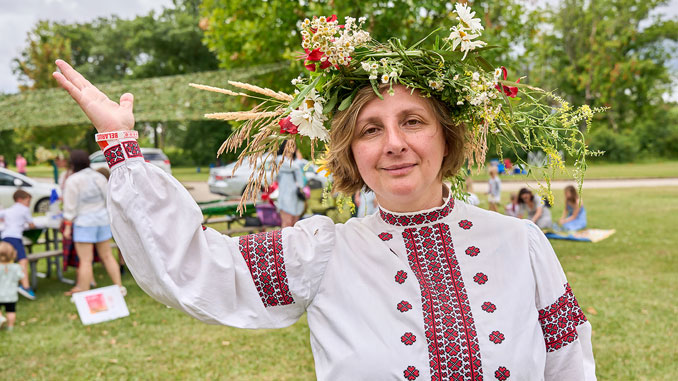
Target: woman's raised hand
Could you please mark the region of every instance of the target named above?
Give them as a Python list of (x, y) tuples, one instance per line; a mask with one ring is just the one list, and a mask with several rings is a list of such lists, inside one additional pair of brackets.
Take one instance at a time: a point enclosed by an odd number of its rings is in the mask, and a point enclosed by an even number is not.
[(99, 133), (116, 131), (131, 130), (134, 128), (133, 104), (133, 95), (130, 93), (126, 93), (121, 96), (119, 104), (111, 100), (102, 92), (97, 88), (93, 86), (90, 82), (63, 60), (57, 60), (56, 64), (62, 73), (54, 72), (53, 76), (57, 81), (61, 87), (65, 89), (78, 104), (93, 124)]

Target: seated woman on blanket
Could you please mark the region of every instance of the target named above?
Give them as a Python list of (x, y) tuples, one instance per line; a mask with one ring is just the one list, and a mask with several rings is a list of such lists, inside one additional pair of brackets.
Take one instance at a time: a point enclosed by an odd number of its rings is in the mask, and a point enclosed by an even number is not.
[(567, 231), (575, 231), (584, 229), (587, 225), (586, 211), (583, 204), (580, 201), (576, 187), (569, 185), (564, 188), (565, 200), (565, 208), (559, 222), (563, 229)]
[[(206, 322), (245, 328), (273, 328), (289, 326), (307, 313), (317, 377), (322, 380), (431, 379), (464, 379), (571, 380), (595, 379), (590, 325), (577, 302), (552, 247), (535, 224), (476, 208), (454, 198), (458, 184), (448, 188), (442, 180), (458, 173), (466, 153), (465, 126), (451, 114), (457, 102), (443, 101), (440, 94), (393, 83), (371, 86), (367, 76), (345, 107), (331, 114), (331, 128), (306, 121), (324, 110), (313, 103), (325, 101), (311, 91), (301, 92), (303, 103), (292, 103), (292, 96), (270, 91), (295, 107), (311, 107), (300, 116), (291, 111), (291, 120), (280, 119), (280, 134), (266, 118), (258, 131), (283, 138), (323, 138), (330, 142), (325, 165), (333, 174), (335, 190), (349, 196), (361, 189), (370, 189), (377, 197), (379, 212), (338, 225), (325, 216), (313, 216), (281, 230), (230, 238), (202, 225), (201, 211), (181, 183), (142, 159), (137, 142), (127, 132), (133, 129), (132, 94), (124, 94), (117, 105), (61, 60), (55, 78), (81, 106), (100, 133), (111, 170), (109, 197), (113, 231), (129, 268), (142, 289), (161, 302)], [(289, 132), (288, 122), (295, 123), (295, 133)], [(336, 91), (354, 92), (350, 86)]]
[(526, 218), (533, 222), (541, 229), (547, 229), (551, 228), (553, 224), (550, 210), (539, 197), (535, 197), (531, 190), (525, 188), (521, 188), (518, 194), (519, 214), (519, 218)]

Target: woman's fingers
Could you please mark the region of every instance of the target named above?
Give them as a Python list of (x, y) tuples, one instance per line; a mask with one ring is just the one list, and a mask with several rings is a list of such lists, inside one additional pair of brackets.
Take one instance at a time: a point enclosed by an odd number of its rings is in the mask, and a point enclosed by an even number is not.
[(121, 108), (128, 110), (131, 112), (133, 111), (133, 104), (134, 98), (132, 94), (130, 93), (125, 93), (120, 97), (120, 101), (119, 103)]
[(65, 77), (67, 79), (74, 85), (79, 89), (81, 89), (86, 86), (91, 86), (88, 80), (84, 77), (67, 63), (60, 59), (55, 61), (57, 66)]
[(81, 96), (80, 89), (75, 86), (62, 74), (58, 72), (53, 72), (53, 76), (57, 81), (60, 86), (65, 89), (78, 104), (80, 104)]

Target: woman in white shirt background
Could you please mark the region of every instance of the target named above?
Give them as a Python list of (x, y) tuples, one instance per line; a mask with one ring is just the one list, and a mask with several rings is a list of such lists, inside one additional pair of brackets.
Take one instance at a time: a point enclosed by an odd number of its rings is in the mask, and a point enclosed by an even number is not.
[(72, 173), (64, 183), (64, 208), (63, 215), (65, 227), (63, 234), (65, 238), (70, 239), (74, 242), (79, 261), (76, 285), (64, 294), (69, 295), (76, 292), (89, 290), (93, 280), (93, 272), (92, 267), (94, 246), (112, 282), (122, 288), (120, 270), (117, 262), (112, 254), (111, 243), (112, 233), (111, 233), (109, 216), (106, 206), (107, 180), (105, 176), (91, 168), (88, 154), (82, 150), (73, 150), (70, 154), (70, 168)]

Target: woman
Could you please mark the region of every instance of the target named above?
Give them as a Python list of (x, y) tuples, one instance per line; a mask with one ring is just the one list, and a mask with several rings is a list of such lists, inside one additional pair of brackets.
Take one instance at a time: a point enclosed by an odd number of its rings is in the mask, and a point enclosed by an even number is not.
[[(135, 155), (138, 145), (131, 139), (105, 141), (111, 172), (109, 198), (114, 231), (130, 269), (142, 288), (161, 302), (184, 311), (203, 321), (247, 328), (271, 328), (291, 325), (306, 311), (311, 332), (311, 342), (318, 379), (481, 379), (483, 375), (500, 379), (595, 379), (589, 324), (579, 308), (550, 244), (534, 224), (492, 213), (453, 199), (441, 180), (458, 169), (463, 160), (463, 129), (452, 122), (444, 105), (435, 98), (424, 98), (402, 86), (393, 86), (393, 95), (378, 99), (370, 87), (358, 91), (350, 107), (334, 116), (331, 132), (333, 142), (328, 161), (337, 189), (348, 195), (364, 187), (374, 191), (380, 207), (379, 213), (338, 225), (322, 215), (303, 220), (290, 228), (235, 238), (226, 237), (211, 229), (201, 228), (202, 215), (183, 185)], [(134, 123), (131, 94), (122, 95), (119, 105), (111, 101), (63, 61), (56, 62), (62, 72), (54, 76), (79, 104), (100, 132), (132, 130)]]
[(550, 211), (539, 198), (536, 198), (530, 190), (526, 188), (522, 188), (519, 192), (518, 196), (518, 200), (520, 213), (519, 218), (528, 218), (540, 228), (543, 229), (547, 229), (552, 227), (552, 219)]
[(587, 222), (586, 212), (583, 203), (581, 203), (576, 189), (573, 185), (569, 185), (564, 188), (565, 198), (565, 208), (559, 222), (563, 229), (567, 231), (577, 231), (586, 228)]
[(90, 162), (87, 153), (81, 150), (73, 150), (70, 155), (70, 165), (72, 172), (65, 183), (64, 196), (64, 221), (65, 227), (63, 232), (64, 238), (73, 240), (79, 261), (76, 286), (64, 294), (68, 296), (76, 292), (89, 290), (93, 280), (92, 265), (94, 246), (113, 283), (119, 286), (124, 295), (124, 288), (121, 283), (120, 269), (112, 254), (111, 245), (112, 234), (109, 224), (109, 217), (106, 207), (106, 200), (107, 184), (105, 176), (90, 168)]
[[(299, 193), (303, 188), (305, 184), (304, 179), (305, 179), (302, 168), (299, 151), (295, 149), (294, 160), (286, 160), (281, 164), (277, 178), (279, 195), (278, 196), (277, 205), (281, 218), (281, 228), (293, 226), (301, 217), (306, 207), (306, 200), (301, 198)], [(286, 144), (282, 144), (277, 155), (282, 155)]]

